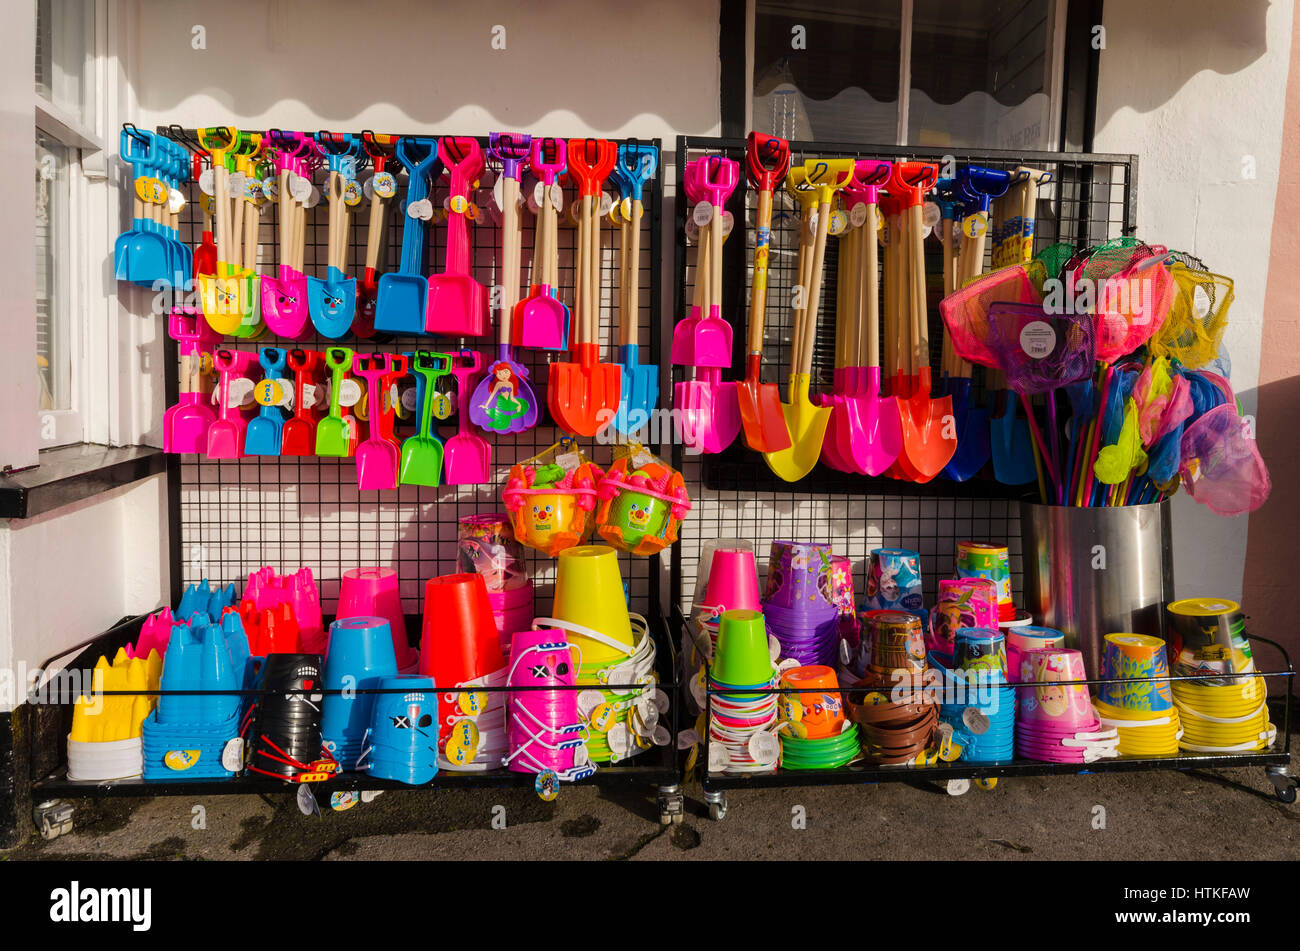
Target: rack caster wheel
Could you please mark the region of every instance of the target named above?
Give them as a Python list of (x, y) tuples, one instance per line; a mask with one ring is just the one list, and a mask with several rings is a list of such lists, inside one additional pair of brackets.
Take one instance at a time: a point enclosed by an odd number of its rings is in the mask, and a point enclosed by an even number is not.
[(950, 779), (947, 783), (945, 788), (948, 795), (954, 797), (965, 795), (969, 791), (971, 783), (970, 779)]
[(1274, 767), (1267, 769), (1267, 774), (1274, 787), (1274, 794), (1276, 799), (1285, 804), (1295, 804), (1297, 797), (1297, 780), (1286, 772), (1285, 768)]
[(34, 822), (42, 838), (46, 840), (52, 840), (71, 831), (73, 827), (74, 806), (70, 803), (59, 800), (49, 800), (35, 806), (33, 812)]
[(661, 787), (658, 795), (659, 823), (664, 826), (681, 824), (684, 817), (684, 798), (679, 785), (669, 787)]
[(997, 777), (987, 777), (974, 780), (975, 785), (981, 789), (987, 791), (991, 791), (997, 787), (998, 781)]
[(705, 800), (708, 806), (710, 818), (715, 821), (721, 821), (727, 814), (728, 805), (725, 792), (711, 793), (705, 792)]

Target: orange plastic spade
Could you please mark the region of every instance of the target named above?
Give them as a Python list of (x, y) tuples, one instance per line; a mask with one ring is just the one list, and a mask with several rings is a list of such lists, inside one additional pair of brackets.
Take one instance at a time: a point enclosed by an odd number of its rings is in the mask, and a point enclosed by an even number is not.
[(957, 450), (957, 435), (951, 397), (932, 398), (924, 267), (922, 195), (936, 184), (938, 170), (936, 165), (920, 162), (903, 162), (894, 164), (889, 189), (903, 198), (902, 228), (909, 280), (901, 286), (907, 300), (900, 311), (911, 330), (912, 360), (916, 382), (909, 395), (899, 400), (902, 429), (902, 448), (897, 461), (903, 475), (911, 481), (928, 482), (942, 471)]
[(776, 383), (763, 384), (760, 379), (762, 358), (773, 191), (784, 179), (789, 169), (790, 159), (789, 143), (783, 139), (751, 131), (747, 141), (746, 156), (747, 174), (750, 184), (758, 193), (756, 232), (748, 332), (746, 378), (735, 386), (746, 444), (757, 452), (773, 452), (790, 447), (791, 443), (782, 408), (780, 389)]

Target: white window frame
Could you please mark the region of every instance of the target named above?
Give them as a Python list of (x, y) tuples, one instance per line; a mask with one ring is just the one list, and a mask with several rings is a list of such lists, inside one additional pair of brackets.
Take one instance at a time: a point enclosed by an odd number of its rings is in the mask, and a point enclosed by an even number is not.
[(110, 157), (115, 148), (107, 132), (116, 126), (119, 66), (116, 55), (118, 30), (110, 14), (110, 0), (93, 0), (89, 5), (92, 22), (86, 26), (83, 85), (87, 95), (80, 118), (33, 90), (34, 128), (68, 148), (67, 185), (67, 236), (55, 251), (57, 280), (61, 282), (69, 364), (69, 409), (36, 411), (37, 443), (40, 450), (87, 442), (110, 444), (115, 442), (116, 387), (109, 385), (116, 375), (116, 333), (108, 317), (117, 310), (115, 286), (105, 296), (102, 276), (105, 261), (111, 260), (117, 220), (117, 197), (108, 177)]
[[(1063, 89), (1065, 34), (1068, 0), (1051, 0), (1048, 10), (1048, 31), (1050, 38), (1050, 48), (1047, 55), (1044, 88), (1049, 96), (1050, 136), (1045, 150), (1054, 151), (1060, 148), (1060, 122)], [(911, 57), (914, 8), (914, 0), (901, 0), (898, 111), (895, 145), (902, 147), (907, 145), (907, 132), (910, 115)], [(747, 0), (746, 19), (746, 128), (753, 128), (754, 45), (757, 0)]]

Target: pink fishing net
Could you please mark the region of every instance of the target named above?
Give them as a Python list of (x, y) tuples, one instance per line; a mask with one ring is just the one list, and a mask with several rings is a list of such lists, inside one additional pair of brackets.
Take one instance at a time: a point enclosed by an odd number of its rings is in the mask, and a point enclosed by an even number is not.
[(1271, 480), (1252, 433), (1247, 430), (1233, 403), (1229, 402), (1214, 408), (1186, 427), (1182, 437), (1180, 474), (1188, 494), (1220, 516), (1234, 516), (1253, 511), (1265, 502), (1271, 490)]
[(955, 351), (965, 361), (988, 367), (997, 367), (997, 357), (988, 345), (990, 308), (994, 303), (1042, 304), (1041, 276), (1044, 269), (1040, 262), (1030, 262), (1013, 265), (993, 271), (972, 280), (942, 301), (939, 307)]
[(1002, 370), (1011, 386), (1018, 392), (1030, 395), (1052, 390), (1091, 376), (1095, 361), (1092, 318), (1086, 314), (1046, 314), (1040, 305), (994, 302), (990, 307), (987, 346), (995, 361), (993, 365)]
[(1132, 353), (1149, 340), (1162, 326), (1170, 310), (1174, 296), (1175, 286), (1168, 266), (1158, 257), (1148, 257), (1105, 279), (1098, 290), (1094, 317), (1097, 359), (1110, 363), (1125, 355)]

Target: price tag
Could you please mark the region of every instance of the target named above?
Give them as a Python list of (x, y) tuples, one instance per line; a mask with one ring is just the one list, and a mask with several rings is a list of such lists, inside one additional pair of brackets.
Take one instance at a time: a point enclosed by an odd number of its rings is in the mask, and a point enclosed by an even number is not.
[(631, 222), (633, 218), (633, 202), (631, 198), (623, 198), (619, 206), (620, 214), (624, 220)]
[(187, 202), (184, 194), (178, 189), (174, 188), (170, 188), (168, 192), (167, 201), (169, 214), (179, 214), (183, 209)]
[(233, 772), (241, 770), (244, 764), (244, 746), (242, 737), (237, 736), (232, 738), (226, 743), (221, 756), (221, 762), (223, 769)]
[(376, 194), (385, 199), (394, 197), (397, 192), (397, 185), (395, 177), (390, 172), (380, 172), (370, 179), (373, 194)]
[(713, 216), (713, 206), (708, 202), (701, 202), (694, 206), (692, 213), (691, 220), (700, 228), (706, 227), (711, 223)]
[(603, 217), (609, 215), (614, 204), (612, 196), (607, 192), (602, 191), (600, 197), (599, 205), (597, 214)]
[(922, 221), (926, 228), (933, 228), (938, 225), (942, 218), (941, 210), (937, 203), (929, 201), (922, 203)]
[(987, 229), (987, 215), (982, 212), (969, 216), (962, 221), (961, 228), (962, 235), (973, 239), (984, 235)]
[(478, 716), (486, 710), (489, 700), (488, 696), (485, 692), (475, 691), (464, 691), (459, 694), (457, 700), (457, 706), (462, 713), (468, 716)]
[(729, 752), (722, 744), (715, 741), (709, 744), (708, 765), (710, 772), (720, 772), (729, 768), (731, 764), (731, 757)]
[(305, 207), (309, 209), (319, 206), (322, 196), (321, 190), (317, 186), (312, 185), (309, 193), (305, 202)]
[(427, 198), (408, 203), (406, 211), (408, 217), (421, 220), (427, 221), (431, 219), (433, 215), (433, 206), (430, 200)]
[(1022, 351), (1032, 359), (1040, 360), (1050, 355), (1055, 349), (1057, 341), (1056, 333), (1050, 324), (1044, 321), (1031, 321), (1022, 328), (1019, 340)]
[(828, 225), (828, 233), (835, 236), (839, 236), (848, 230), (849, 225), (848, 216), (844, 211), (837, 209), (831, 213), (830, 219)]
[(309, 179), (300, 175), (291, 172), (288, 179), (289, 192), (291, 197), (296, 201), (303, 204), (310, 196), (312, 189), (312, 185)]
[(619, 723), (613, 726), (606, 735), (607, 742), (613, 756), (619, 759), (625, 758), (636, 746), (631, 732), (625, 724)]
[(730, 234), (734, 226), (734, 217), (730, 211), (724, 211), (722, 217), (722, 230), (724, 239)]
[(684, 228), (685, 236), (689, 244), (693, 245), (698, 243), (699, 227), (693, 219), (688, 218), (685, 223)]
[(1209, 314), (1212, 306), (1212, 302), (1209, 294), (1203, 285), (1198, 284), (1194, 287), (1193, 296), (1193, 307), (1195, 315), (1198, 319), (1205, 319)]
[(241, 172), (235, 172), (228, 175), (228, 192), (233, 196), (240, 196), (246, 194), (247, 176)]
[(201, 193), (210, 197), (215, 197), (215, 187), (214, 180), (215, 174), (213, 169), (210, 167), (203, 170), (200, 174), (198, 181)]
[(347, 378), (341, 382), (339, 393), (339, 402), (341, 406), (350, 407), (356, 406), (361, 400), (363, 393), (363, 388), (355, 379)]
[(324, 391), (324, 387), (309, 383), (303, 385), (302, 392), (302, 402), (304, 408), (309, 409), (318, 405), (322, 400)]
[(751, 736), (747, 745), (750, 754), (756, 763), (765, 766), (775, 765), (780, 757), (780, 743), (777, 737), (770, 732), (762, 731)]
[(444, 421), (450, 418), (453, 412), (453, 403), (450, 396), (444, 392), (434, 392), (430, 398), (432, 402), (432, 411), (435, 418)]
[(461, 195), (450, 196), (444, 200), (444, 208), (451, 212), (463, 214), (467, 212), (470, 204), (467, 198)]
[(400, 402), (403, 409), (409, 413), (414, 412), (417, 407), (417, 399), (416, 388), (412, 386), (407, 388), (401, 393)]
[(595, 690), (582, 690), (577, 697), (577, 706), (580, 716), (585, 719), (589, 719), (592, 712), (604, 703), (604, 698), (602, 692)]
[(296, 800), (298, 807), (303, 815), (319, 817), (321, 813), (319, 805), (310, 786), (305, 783), (299, 786), (296, 796)]
[(850, 225), (855, 228), (862, 227), (865, 223), (867, 219), (867, 206), (864, 202), (855, 205), (850, 209), (849, 216)]
[[(243, 377), (232, 379), (228, 386), (228, 399), (232, 407), (237, 406), (241, 407), (253, 405), (254, 401), (253, 392), (255, 385), (251, 379)], [(220, 390), (214, 390), (214, 400), (217, 396)]]
[(273, 177), (269, 177), (261, 180), (261, 189), (264, 196), (269, 200), (277, 200), (279, 196), (279, 184), (277, 179)]
[(259, 405), (268, 407), (280, 405), (284, 400), (284, 389), (279, 380), (269, 379), (264, 379), (257, 384), (254, 391), (254, 399)]
[(363, 193), (360, 185), (354, 179), (347, 182), (344, 189), (344, 201), (346, 205), (351, 206), (359, 205), (363, 197)]

